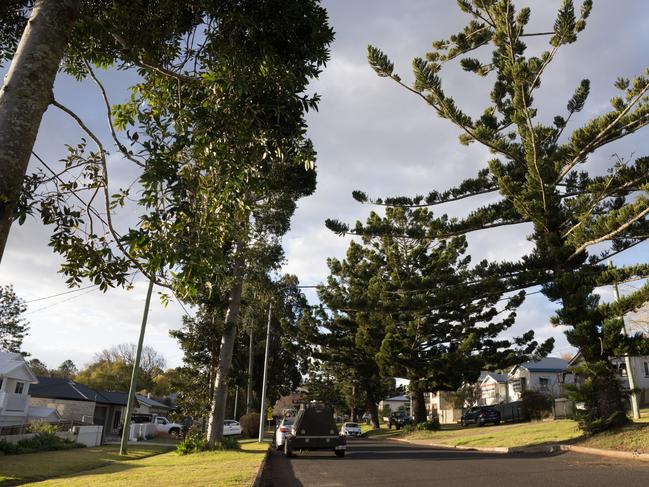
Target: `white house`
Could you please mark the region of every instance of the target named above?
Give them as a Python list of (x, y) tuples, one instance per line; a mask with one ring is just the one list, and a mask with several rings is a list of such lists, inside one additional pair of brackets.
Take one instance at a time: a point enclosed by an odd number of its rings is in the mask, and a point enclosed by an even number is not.
[(8, 426), (25, 424), (27, 421), (29, 405), (29, 389), (31, 384), (37, 384), (38, 380), (26, 363), (22, 355), (18, 353), (0, 351), (0, 426)]
[[(649, 356), (631, 356), (630, 360), (636, 387), (639, 392), (638, 394), (640, 405), (643, 406), (649, 405)], [(624, 357), (615, 357), (608, 359), (615, 367), (617, 371), (617, 376), (623, 388), (627, 391), (629, 390), (629, 385), (626, 366)], [(570, 363), (571, 367), (580, 363), (584, 360), (580, 352), (573, 357)]]
[(547, 357), (536, 361), (530, 361), (516, 366), (512, 368), (508, 375), (508, 383), (507, 387), (508, 401), (511, 402), (520, 400), (524, 391), (531, 390), (547, 393), (555, 397), (561, 397), (563, 394), (563, 385), (574, 383), (574, 375), (567, 371), (569, 362), (560, 358), (554, 357)]
[(480, 405), (491, 405), (509, 402), (508, 385), (508, 378), (506, 374), (491, 372), (487, 372), (479, 384), (481, 394), (480, 401)]
[(390, 412), (395, 412), (400, 410), (404, 410), (410, 415), (410, 396), (406, 395), (400, 395), (386, 398), (379, 402), (379, 413), (382, 414), (387, 405), (390, 409)]

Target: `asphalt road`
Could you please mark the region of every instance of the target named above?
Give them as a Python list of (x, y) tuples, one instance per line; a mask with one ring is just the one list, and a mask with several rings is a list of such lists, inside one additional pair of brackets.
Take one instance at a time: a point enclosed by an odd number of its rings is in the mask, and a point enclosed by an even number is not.
[(293, 458), (287, 460), (281, 452), (273, 451), (268, 459), (266, 477), (268, 484), (274, 487), (304, 487), (380, 486), (501, 487), (513, 486), (520, 487), (600, 487), (649, 487), (649, 465), (645, 463), (568, 453), (560, 453), (552, 455), (509, 455), (437, 449), (388, 440), (353, 439), (348, 442), (348, 449), (345, 458), (336, 458), (332, 452), (297, 452)]

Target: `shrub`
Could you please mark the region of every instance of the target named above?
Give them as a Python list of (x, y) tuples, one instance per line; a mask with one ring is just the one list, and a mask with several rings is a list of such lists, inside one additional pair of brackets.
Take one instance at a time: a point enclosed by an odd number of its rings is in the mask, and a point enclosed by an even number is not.
[(438, 418), (434, 416), (434, 418), (428, 421), (418, 423), (416, 426), (416, 430), (423, 431), (436, 431), (441, 429), (441, 426)]
[(0, 451), (7, 455), (31, 453), (43, 451), (65, 450), (67, 449), (82, 448), (86, 446), (71, 440), (61, 438), (50, 432), (37, 432), (33, 437), (22, 439), (15, 444), (8, 442), (5, 440), (0, 440)]
[(224, 437), (221, 441), (216, 443), (213, 448), (210, 448), (204, 433), (196, 429), (192, 428), (185, 436), (181, 442), (177, 445), (176, 452), (181, 455), (185, 455), (199, 452), (215, 450), (239, 450), (240, 446), (236, 438), (232, 437)]
[(48, 423), (44, 421), (36, 421), (28, 424), (27, 430), (31, 433), (36, 433), (55, 434), (58, 430), (56, 425)]
[(401, 427), (401, 430), (404, 432), (408, 433), (412, 432), (416, 430), (416, 425), (411, 423), (412, 424), (407, 424)]
[(523, 404), (531, 419), (538, 420), (551, 416), (554, 399), (551, 395), (536, 391), (531, 390), (527, 390), (522, 393), (522, 398)]
[(4, 440), (0, 440), (0, 451), (4, 453), (6, 455), (10, 455), (19, 453), (19, 447), (15, 444), (7, 441), (3, 439)]
[(178, 444), (176, 450), (178, 454), (183, 455), (205, 451), (208, 449), (208, 443), (205, 434), (196, 429), (192, 428)]
[(260, 417), (259, 413), (254, 412), (252, 413), (246, 414), (240, 418), (240, 423), (242, 430), (242, 434), (247, 437), (252, 438), (258, 437), (259, 433), (259, 427)]

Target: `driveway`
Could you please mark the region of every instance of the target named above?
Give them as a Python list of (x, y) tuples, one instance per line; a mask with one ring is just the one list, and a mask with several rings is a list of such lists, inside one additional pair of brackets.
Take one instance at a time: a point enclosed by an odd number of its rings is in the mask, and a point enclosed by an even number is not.
[(509, 455), (437, 449), (388, 440), (349, 439), (347, 455), (343, 459), (336, 458), (332, 452), (305, 452), (287, 460), (281, 452), (272, 451), (267, 463), (269, 483), (275, 487), (313, 486), (322, 487), (362, 486), (373, 487), (386, 486), (495, 487), (513, 486), (522, 487), (574, 487), (578, 486), (591, 487), (649, 487), (649, 464), (569, 453), (561, 453), (553, 455)]

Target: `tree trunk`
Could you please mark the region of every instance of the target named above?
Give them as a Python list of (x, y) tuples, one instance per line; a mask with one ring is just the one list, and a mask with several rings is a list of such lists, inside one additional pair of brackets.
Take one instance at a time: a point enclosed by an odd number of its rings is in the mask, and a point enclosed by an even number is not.
[(63, 56), (69, 35), (79, 13), (80, 0), (37, 0), (13, 58), (0, 93), (0, 187), (0, 261), (3, 254), (18, 199), (42, 117), (53, 97), (52, 91), (56, 75)]
[(414, 421), (416, 424), (427, 421), (427, 412), (425, 404), (424, 391), (420, 390), (412, 390), (413, 397)]
[(208, 427), (207, 438), (210, 446), (214, 446), (215, 442), (222, 440), (227, 396), (227, 383), (231, 366), (236, 335), (237, 322), (240, 306), (243, 283), (243, 272), (241, 262), (237, 262), (234, 273), (235, 281), (230, 292), (229, 303), (225, 318), (225, 327), (220, 347), (219, 360), (214, 385), (214, 390)]
[(369, 411), (373, 428), (380, 428), (380, 423), (378, 407), (377, 403), (376, 403), (372, 401), (368, 401), (367, 407)]

